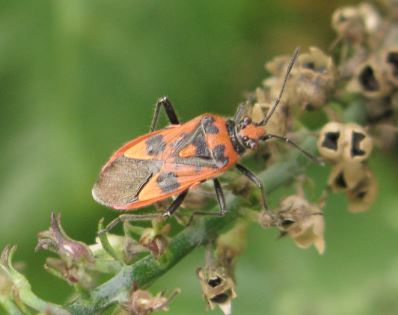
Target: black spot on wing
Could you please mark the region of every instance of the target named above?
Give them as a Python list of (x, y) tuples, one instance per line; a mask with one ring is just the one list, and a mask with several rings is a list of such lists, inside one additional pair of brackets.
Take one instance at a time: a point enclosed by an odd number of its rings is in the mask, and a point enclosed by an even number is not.
[(219, 144), (213, 149), (213, 153), (214, 159), (215, 159), (218, 166), (224, 166), (228, 163), (229, 159), (226, 155), (225, 157), (225, 145)]
[(202, 125), (205, 131), (205, 133), (212, 134), (218, 134), (219, 132), (219, 130), (215, 124), (214, 125), (215, 120), (213, 117), (209, 116), (205, 116), (202, 120)]
[(158, 185), (163, 192), (168, 193), (174, 191), (179, 188), (180, 185), (177, 180), (177, 176), (175, 173), (171, 172), (163, 172), (158, 176), (157, 181), (156, 179)]
[(165, 150), (166, 146), (166, 144), (163, 140), (163, 136), (159, 134), (158, 134), (147, 139), (145, 142), (147, 146), (147, 154), (150, 155), (157, 155)]
[(196, 151), (196, 156), (201, 157), (210, 157), (210, 152), (203, 133), (201, 132), (194, 137), (192, 143), (195, 147)]

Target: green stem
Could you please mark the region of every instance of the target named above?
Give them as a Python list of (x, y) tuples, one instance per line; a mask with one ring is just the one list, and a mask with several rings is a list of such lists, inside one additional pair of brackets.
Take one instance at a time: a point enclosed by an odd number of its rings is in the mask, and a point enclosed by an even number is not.
[[(229, 210), (227, 215), (221, 218), (213, 217), (202, 218), (189, 227), (183, 230), (173, 238), (167, 251), (158, 261), (152, 256), (147, 256), (132, 265), (125, 266), (112, 278), (92, 291), (89, 299), (80, 298), (65, 307), (73, 314), (93, 314), (101, 311), (114, 304), (126, 301), (128, 295), (133, 285), (139, 287), (145, 287), (169, 270), (193, 250), (197, 247), (206, 243), (211, 240), (231, 226), (238, 216), (238, 211), (244, 202), (241, 198), (228, 193), (227, 198)], [(258, 176), (264, 183), (267, 193), (269, 193), (277, 188), (290, 182), (298, 175), (303, 173), (308, 162), (296, 152), (288, 160), (273, 165), (265, 171), (261, 172)], [(314, 138), (309, 136), (304, 146), (309, 152), (314, 152), (316, 147)], [(215, 212), (219, 209), (213, 209)]]

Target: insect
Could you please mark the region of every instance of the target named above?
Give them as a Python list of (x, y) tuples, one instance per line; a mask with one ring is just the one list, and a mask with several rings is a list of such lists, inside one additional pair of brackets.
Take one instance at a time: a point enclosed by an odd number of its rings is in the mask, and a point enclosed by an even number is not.
[[(264, 142), (270, 139), (277, 139), (285, 141), (299, 150), (309, 158), (317, 162), (316, 158), (285, 137), (266, 133), (265, 126), (280, 102), (289, 74), (299, 53), (296, 49), (287, 69), (280, 93), (263, 120), (259, 122), (254, 122), (244, 114), (244, 106), (240, 105), (233, 119), (229, 119), (213, 114), (203, 114), (183, 124), (178, 119), (172, 104), (165, 96), (157, 102), (149, 133), (138, 137), (124, 145), (114, 153), (102, 169), (92, 191), (93, 197), (98, 203), (114, 209), (123, 210), (131, 210), (150, 205), (168, 198), (176, 196), (174, 200), (162, 215), (165, 218), (170, 217), (182, 203), (188, 192), (191, 188), (207, 180), (212, 180), (220, 208), (220, 212), (213, 212), (195, 213), (200, 214), (224, 215), (227, 210), (223, 190), (217, 177), (234, 166), (244, 175), (248, 177), (261, 191), (261, 205), (264, 210), (268, 209), (262, 182), (246, 167), (238, 163), (239, 159), (246, 150), (253, 150), (257, 148), (260, 142)], [(129, 220), (148, 220), (159, 216), (159, 214), (122, 214), (108, 225), (105, 230), (109, 230), (119, 222)], [(161, 108), (163, 107), (171, 124), (163, 129), (155, 130)]]

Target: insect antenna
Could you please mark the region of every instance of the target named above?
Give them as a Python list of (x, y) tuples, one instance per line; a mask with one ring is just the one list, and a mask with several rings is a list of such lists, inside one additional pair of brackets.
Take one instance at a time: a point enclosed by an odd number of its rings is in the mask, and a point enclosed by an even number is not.
[(306, 157), (310, 160), (318, 164), (323, 165), (324, 165), (324, 161), (318, 158), (307, 151), (290, 139), (286, 137), (272, 134), (267, 134), (260, 140), (265, 141), (266, 141), (269, 139), (273, 139), (271, 138), (277, 139), (283, 141), (287, 143), (296, 149)]
[(276, 109), (283, 95), (288, 78), (291, 71), (297, 58), (300, 51), (300, 47), (297, 47), (294, 52), (292, 57), (289, 63), (282, 85), (280, 92), (278, 96), (270, 110), (267, 113), (266, 117), (261, 121), (255, 124), (258, 126), (262, 126), (266, 125)]

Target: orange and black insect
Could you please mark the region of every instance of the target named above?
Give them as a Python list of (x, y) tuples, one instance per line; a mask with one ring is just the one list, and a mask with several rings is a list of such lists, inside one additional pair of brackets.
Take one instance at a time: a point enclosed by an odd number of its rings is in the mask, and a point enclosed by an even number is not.
[[(183, 201), (187, 194), (189, 189), (207, 180), (213, 180), (215, 190), (220, 208), (220, 212), (214, 215), (224, 215), (226, 211), (226, 204), (222, 188), (217, 177), (233, 166), (250, 179), (262, 192), (262, 207), (268, 210), (262, 183), (252, 172), (242, 165), (237, 163), (245, 151), (256, 149), (260, 141), (266, 141), (273, 138), (283, 140), (297, 148), (312, 160), (318, 160), (287, 138), (280, 136), (266, 133), (265, 126), (278, 105), (284, 89), (288, 76), (298, 54), (297, 48), (289, 66), (280, 93), (273, 106), (262, 121), (257, 123), (253, 122), (250, 117), (244, 115), (244, 105), (239, 106), (234, 118), (229, 119), (213, 114), (203, 114), (185, 123), (180, 123), (170, 101), (165, 96), (157, 102), (151, 126), (150, 132), (129, 142), (116, 151), (102, 169), (92, 191), (94, 199), (101, 204), (114, 209), (123, 210), (131, 210), (150, 205), (170, 197), (177, 196), (163, 214), (164, 217), (169, 217), (176, 211)], [(108, 230), (118, 222), (125, 220), (149, 219), (160, 215), (156, 214), (142, 215), (122, 215), (108, 226)], [(163, 106), (171, 124), (167, 128), (155, 130), (160, 111)]]

